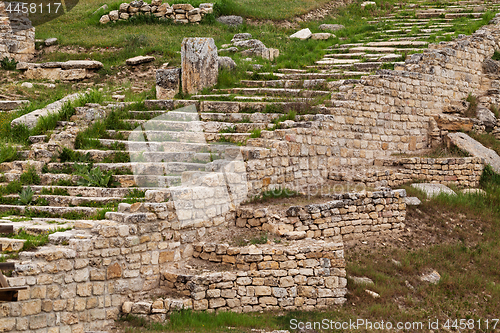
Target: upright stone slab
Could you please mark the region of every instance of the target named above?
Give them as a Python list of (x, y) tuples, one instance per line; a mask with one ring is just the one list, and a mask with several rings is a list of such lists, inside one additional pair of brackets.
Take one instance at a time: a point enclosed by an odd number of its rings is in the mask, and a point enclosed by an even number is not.
[(175, 95), (179, 92), (180, 83), (181, 68), (173, 68), (171, 69), (158, 69), (156, 72), (156, 98), (162, 100), (173, 99)]
[(196, 93), (204, 88), (213, 86), (217, 83), (218, 73), (218, 55), (216, 46), (214, 42), (213, 38), (185, 38), (182, 43), (181, 53), (182, 67), (182, 88), (184, 93), (192, 94)]

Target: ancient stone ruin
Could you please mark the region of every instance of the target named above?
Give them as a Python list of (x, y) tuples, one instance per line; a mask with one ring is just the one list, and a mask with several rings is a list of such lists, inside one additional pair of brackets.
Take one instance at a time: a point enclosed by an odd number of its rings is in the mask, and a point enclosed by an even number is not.
[(17, 61), (28, 61), (33, 57), (35, 50), (35, 29), (25, 15), (21, 13), (8, 14), (6, 10), (4, 2), (0, 2), (0, 60), (6, 57), (9, 59), (14, 59)]
[[(236, 88), (209, 90), (216, 84), (220, 66), (217, 48), (212, 38), (184, 38), (181, 50), (182, 68), (163, 68), (156, 70), (156, 100), (144, 100), (144, 109), (127, 111), (125, 122), (135, 125), (125, 130), (105, 129), (105, 136), (88, 138), (95, 144), (92, 148), (74, 150), (103, 172), (118, 171), (110, 177), (117, 186), (76, 186), (84, 178), (76, 172), (74, 163), (57, 161), (64, 148), (75, 149), (77, 133), (131, 103), (88, 104), (77, 107), (70, 121), (61, 122), (49, 133), (30, 137), (31, 146), (19, 152), (21, 159), (0, 164), (6, 181), (20, 180), (22, 173), (33, 168), (40, 177), (40, 184), (31, 186), (36, 198), (44, 199), (48, 205), (0, 205), (3, 210), (44, 215), (29, 221), (13, 222), (7, 234), (23, 228), (31, 233), (43, 233), (57, 226), (72, 228), (50, 234), (48, 244), (35, 250), (21, 251), (19, 257), (8, 262), (12, 274), (0, 283), (0, 292), (7, 293), (11, 301), (0, 304), (0, 330), (6, 332), (77, 332), (100, 331), (123, 315), (130, 314), (161, 322), (176, 310), (255, 312), (271, 310), (321, 310), (344, 304), (348, 293), (344, 251), (357, 242), (399, 235), (405, 230), (409, 197), (397, 186), (418, 180), (433, 183), (438, 190), (449, 184), (466, 188), (477, 187), (486, 163), (498, 170), (500, 158), (459, 130), (500, 132), (498, 120), (486, 111), (500, 100), (500, 64), (491, 57), (500, 49), (500, 20), (499, 16), (472, 35), (434, 44), (410, 39), (332, 45), (311, 69), (279, 69), (274, 74), (259, 72), (259, 66)], [(88, 61), (40, 64), (20, 63), (26, 77), (62, 79), (90, 75), (103, 64)], [(123, 20), (140, 11), (189, 21), (194, 9), (135, 1), (106, 16)], [(247, 34), (236, 34), (224, 52), (238, 52), (272, 61), (280, 54)], [(296, 191), (316, 198), (314, 203), (283, 206), (252, 201), (266, 191)], [(18, 118), (10, 124), (34, 127), (40, 117), (61, 110), (65, 102), (82, 96), (77, 93)], [(470, 156), (432, 158), (412, 156), (447, 142), (468, 151)], [(476, 94), (481, 105), (474, 117), (465, 117), (467, 95)], [(0, 238), (1, 249), (17, 251), (23, 248), (23, 239)], [(256, 244), (238, 243), (236, 239), (263, 234), (270, 238)], [(440, 17), (444, 11), (421, 11), (417, 17)], [(103, 213), (95, 204), (117, 204), (117, 209)], [(192, 99), (174, 99), (181, 88)], [(401, 59), (402, 51), (422, 51)], [(394, 70), (380, 69), (385, 63), (394, 63)], [(317, 97), (324, 98), (319, 105), (308, 104)], [(341, 26), (325, 26), (325, 30), (339, 30)], [(211, 95), (196, 95), (208, 90)]]

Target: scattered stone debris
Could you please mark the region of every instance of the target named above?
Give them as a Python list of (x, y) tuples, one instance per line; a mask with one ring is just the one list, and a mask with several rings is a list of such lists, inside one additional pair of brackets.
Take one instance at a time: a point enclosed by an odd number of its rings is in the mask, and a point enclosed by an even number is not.
[(21, 87), (27, 88), (29, 89), (33, 88), (33, 84), (29, 82), (23, 82), (21, 85)]
[(230, 26), (237, 26), (243, 24), (243, 18), (240, 16), (231, 15), (229, 16), (221, 16), (217, 18), (217, 21), (220, 23)]
[(469, 188), (467, 189), (463, 189), (462, 188), (461, 193), (467, 194), (471, 194), (486, 195), (487, 193), (483, 189), (473, 188)]
[(126, 99), (124, 98), (127, 96), (123, 95), (115, 94), (117, 95), (112, 95), (112, 98), (118, 101), (122, 101)]
[(245, 56), (259, 56), (265, 59), (269, 60), (273, 60), (279, 56), (279, 49), (270, 48), (266, 47), (261, 41), (256, 39), (252, 39), (252, 35), (248, 33), (240, 33), (234, 35), (231, 41), (234, 44), (225, 44), (226, 48), (219, 50), (219, 52), (225, 52), (234, 53), (239, 52)]
[(419, 198), (415, 197), (406, 197), (405, 199), (405, 203), (408, 205), (413, 206), (417, 206), (421, 204), (421, 202)]
[(373, 298), (375, 299), (380, 298), (380, 295), (377, 293), (367, 289), (365, 289), (365, 292)]
[(95, 15), (101, 11), (106, 11), (108, 10), (108, 6), (109, 5), (105, 4), (104, 5), (100, 7), (94, 12), (93, 13), (92, 15)]
[(219, 56), (218, 58), (219, 70), (224, 69), (232, 70), (236, 68), (237, 66), (237, 65), (233, 59), (229, 57), (225, 56)]
[(94, 75), (95, 71), (103, 67), (102, 63), (98, 61), (88, 60), (72, 60), (64, 62), (31, 63), (25, 62), (19, 62), (16, 67), (19, 70), (23, 71), (24, 77), (27, 79), (36, 80), (45, 79), (53, 81), (61, 80), (62, 81), (76, 81), (91, 77)]
[(366, 6), (376, 6), (376, 2), (370, 1), (366, 1), (362, 3), (360, 4), (362, 5), (360, 5), (362, 9), (365, 9)]
[(312, 33), (311, 39), (316, 40), (326, 40), (333, 37), (334, 38), (337, 36), (330, 34), (332, 33), (314, 33), (313, 35)]
[(290, 38), (296, 38), (301, 40), (305, 40), (311, 38), (312, 34), (312, 33), (309, 28), (305, 28), (307, 29), (303, 29), (291, 35)]
[(337, 31), (345, 28), (345, 26), (338, 24), (323, 24), (319, 26), (319, 29), (325, 31)]
[(421, 281), (427, 282), (429, 283), (436, 284), (440, 281), (441, 277), (439, 273), (437, 271), (433, 270), (432, 272), (425, 274), (424, 274), (420, 277)]
[(130, 66), (135, 66), (137, 65), (151, 62), (155, 60), (155, 57), (153, 56), (135, 56), (137, 57), (130, 58), (126, 60), (126, 64)]
[(391, 259), (391, 262), (395, 265), (399, 267), (400, 265), (401, 267), (401, 262), (394, 259)]
[(350, 280), (351, 278), (353, 282), (358, 285), (374, 285), (374, 281), (371, 279), (367, 277), (362, 277), (350, 276)]
[(45, 40), (44, 43), (46, 46), (50, 46), (54, 45), (58, 43), (58, 39), (56, 38), (49, 38)]
[(456, 193), (448, 187), (444, 185), (440, 184), (428, 183), (419, 183), (415, 184), (412, 184), (411, 186), (424, 192), (427, 196), (429, 198), (436, 196), (442, 193), (448, 194), (451, 195), (456, 195)]
[(406, 287), (410, 289), (410, 290), (414, 290), (415, 289), (411, 283), (409, 281), (405, 280), (405, 283)]

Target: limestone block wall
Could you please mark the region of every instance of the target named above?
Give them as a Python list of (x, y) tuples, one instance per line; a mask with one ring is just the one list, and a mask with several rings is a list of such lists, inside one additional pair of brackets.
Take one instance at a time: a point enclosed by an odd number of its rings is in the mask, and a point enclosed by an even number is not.
[(265, 209), (253, 210), (241, 206), (237, 211), (236, 225), (240, 227), (259, 228), (266, 230), (272, 233), (294, 239), (312, 238), (319, 239), (331, 239), (340, 237), (344, 240), (348, 240), (372, 237), (388, 233), (399, 232), (403, 230), (406, 213), (406, 205), (404, 199), (406, 195), (405, 190), (390, 190), (384, 191), (358, 193), (336, 194), (331, 195), (333, 200), (320, 204), (313, 204), (305, 206), (293, 206), (289, 208), (279, 216), (279, 221), (275, 217), (271, 218)]
[(0, 1), (0, 60), (5, 57), (19, 61), (28, 61), (33, 57), (35, 50), (35, 28), (31, 26), (31, 22), (27, 18), (21, 14), (8, 15), (4, 2)]
[(345, 303), (346, 286), (344, 252), (342, 243), (310, 241), (297, 242), (289, 245), (268, 245), (241, 247), (231, 247), (226, 244), (208, 244), (204, 243), (194, 244), (194, 257), (215, 262), (223, 262), (234, 266), (239, 271), (210, 273), (194, 277), (165, 274), (163, 283), (179, 290), (185, 290), (193, 299), (193, 308), (200, 310), (213, 309), (249, 312), (276, 309), (298, 309), (307, 310)]

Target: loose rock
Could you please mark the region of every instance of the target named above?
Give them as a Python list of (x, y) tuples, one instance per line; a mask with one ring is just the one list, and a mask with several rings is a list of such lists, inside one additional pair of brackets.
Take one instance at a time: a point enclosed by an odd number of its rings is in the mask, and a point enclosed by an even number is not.
[(237, 26), (242, 24), (243, 23), (243, 19), (241, 16), (237, 16), (232, 15), (228, 16), (221, 16), (218, 18), (217, 19), (218, 22), (229, 26)]
[(307, 29), (303, 29), (291, 35), (290, 38), (295, 38), (299, 39), (304, 40), (311, 38), (312, 34), (310, 30), (311, 29), (305, 28)]

